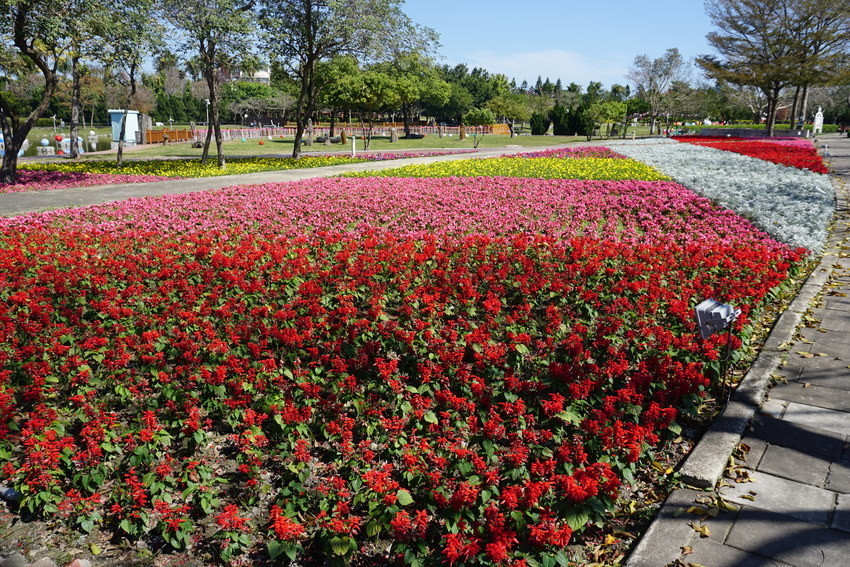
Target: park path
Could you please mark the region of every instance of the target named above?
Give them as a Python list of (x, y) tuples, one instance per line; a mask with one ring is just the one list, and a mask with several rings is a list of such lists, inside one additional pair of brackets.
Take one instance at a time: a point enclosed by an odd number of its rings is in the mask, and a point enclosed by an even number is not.
[[(850, 138), (827, 135), (817, 138), (823, 154), (829, 159), (837, 194), (835, 222), (825, 254), (793, 303), (776, 323), (760, 355), (722, 414), (685, 462), (679, 473), (693, 487), (674, 490), (626, 563), (627, 567), (684, 567), (700, 565), (707, 567), (834, 567), (850, 565), (850, 209)], [(732, 506), (717, 506), (719, 497)]]
[(294, 169), (246, 174), (184, 179), (143, 183), (122, 184), (39, 191), (0, 194), (0, 217), (8, 217), (51, 209), (78, 207), (122, 200), (129, 198), (189, 193), (238, 185), (249, 185), (295, 181), (319, 177), (329, 177), (351, 172), (382, 170), (406, 165), (505, 155), (514, 153), (586, 145), (605, 145), (603, 140), (587, 143), (573, 143), (568, 146), (536, 147), (506, 146), (502, 148), (481, 148), (472, 153), (452, 153), (440, 156), (407, 158), (396, 160), (374, 161), (317, 168)]

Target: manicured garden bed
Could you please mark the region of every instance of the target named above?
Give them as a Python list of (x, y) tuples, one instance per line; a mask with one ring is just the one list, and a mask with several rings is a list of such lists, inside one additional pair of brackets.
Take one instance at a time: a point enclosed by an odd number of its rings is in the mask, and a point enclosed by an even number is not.
[(460, 152), (436, 152), (407, 152), (403, 153), (383, 152), (362, 153), (359, 157), (340, 155), (307, 155), (298, 159), (274, 157), (240, 157), (228, 158), (225, 169), (219, 168), (214, 158), (203, 164), (197, 159), (126, 160), (121, 168), (117, 167), (114, 161), (96, 161), (88, 160), (70, 161), (24, 162), (19, 164), (17, 184), (0, 184), (0, 193), (49, 190), (88, 186), (149, 182), (191, 177), (204, 177), (241, 174), (268, 171), (309, 168), (437, 155)]
[(731, 344), (738, 348), (763, 300), (798, 269), (807, 252), (781, 243), (742, 218), (634, 161), (613, 156), (452, 161), (413, 171), (449, 178), (341, 178), (223, 189), (0, 219), (0, 480), (19, 491), (22, 511), (59, 519), (78, 529), (151, 542), (223, 563), (259, 564), (296, 558), (301, 565), (320, 565), (326, 558), (375, 564), (562, 565), (573, 560), (583, 531), (611, 520), (617, 498), (662, 440), (677, 435), (676, 416), (697, 404), (717, 376), (726, 337), (699, 340), (691, 309), (709, 296), (742, 308)]

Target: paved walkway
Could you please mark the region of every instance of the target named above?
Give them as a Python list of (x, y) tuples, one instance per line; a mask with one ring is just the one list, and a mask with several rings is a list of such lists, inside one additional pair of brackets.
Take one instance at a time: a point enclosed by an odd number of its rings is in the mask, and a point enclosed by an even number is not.
[(850, 138), (827, 135), (817, 138), (829, 157), (836, 180), (837, 204), (836, 223), (824, 257), (790, 308), (777, 322), (764, 349), (724, 413), (683, 465), (681, 473), (694, 488), (675, 490), (627, 562), (628, 567), (698, 566), (711, 567), (836, 567), (850, 565), (850, 211), (847, 204), (850, 191)]

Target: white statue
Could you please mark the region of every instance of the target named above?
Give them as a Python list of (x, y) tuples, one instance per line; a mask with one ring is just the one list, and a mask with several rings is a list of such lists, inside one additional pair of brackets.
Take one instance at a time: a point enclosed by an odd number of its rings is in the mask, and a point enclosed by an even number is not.
[(813, 127), (813, 133), (818, 134), (822, 133), (823, 127), (824, 116), (821, 107), (818, 107), (818, 110), (815, 116)]

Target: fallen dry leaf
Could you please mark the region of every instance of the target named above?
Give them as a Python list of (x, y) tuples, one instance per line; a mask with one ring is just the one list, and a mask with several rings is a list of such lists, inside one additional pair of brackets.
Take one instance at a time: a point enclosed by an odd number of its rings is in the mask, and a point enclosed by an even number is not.
[(710, 536), (710, 528), (706, 525), (698, 525), (691, 522), (689, 524), (695, 531), (699, 533), (701, 538), (705, 538)]

